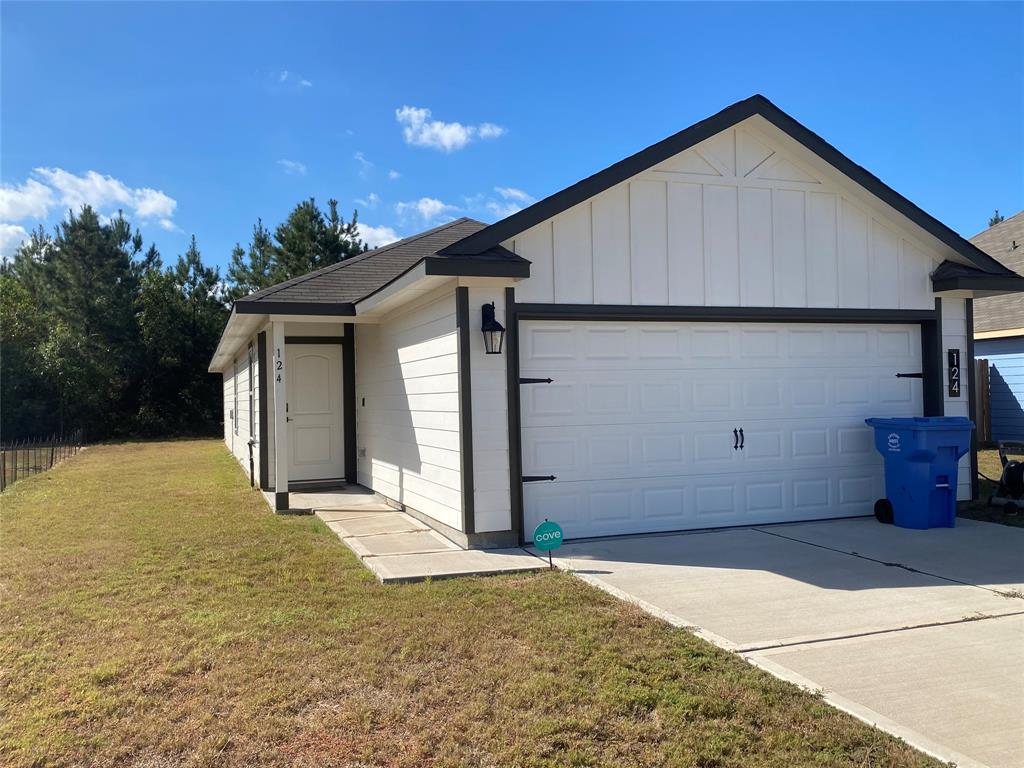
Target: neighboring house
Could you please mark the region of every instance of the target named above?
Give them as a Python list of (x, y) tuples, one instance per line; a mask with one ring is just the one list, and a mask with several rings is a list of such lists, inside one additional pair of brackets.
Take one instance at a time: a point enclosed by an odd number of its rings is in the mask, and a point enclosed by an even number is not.
[[(1007, 294), (975, 299), (974, 308), (975, 357), (989, 360), (989, 394), (992, 440), (1011, 440), (1024, 441), (1024, 298), (1018, 294)], [(971, 238), (971, 242), (1006, 267), (1019, 273), (1024, 271), (1024, 212), (1020, 212)]]
[[(375, 490), (467, 547), (524, 541), (539, 522), (548, 517), (579, 537), (866, 515), (883, 492), (882, 465), (863, 418), (881, 415), (970, 415), (971, 388), (950, 389), (947, 350), (969, 355), (968, 327), (974, 293), (1024, 290), (1024, 279), (928, 215), (762, 97), (753, 96), (493, 225), (462, 219), (237, 300), (210, 368), (225, 378), (225, 440), (246, 467), (252, 438), (256, 479), (286, 509), (289, 490), (345, 480)], [(482, 320), (491, 303), (507, 334), (499, 354), (485, 354)], [(971, 497), (971, 464), (965, 457), (959, 477), (961, 498)]]

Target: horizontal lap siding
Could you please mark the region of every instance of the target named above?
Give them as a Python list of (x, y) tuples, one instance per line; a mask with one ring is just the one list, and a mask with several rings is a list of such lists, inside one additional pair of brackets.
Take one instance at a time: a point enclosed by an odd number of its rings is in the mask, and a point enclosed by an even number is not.
[(454, 290), (447, 287), (377, 325), (357, 325), (356, 334), (357, 480), (363, 485), (454, 528), (461, 528), (461, 487), (458, 394), (458, 364)]
[[(969, 391), (973, 383), (967, 369), (966, 306), (964, 299), (942, 298), (942, 335), (941, 364), (943, 369), (944, 415), (969, 417)], [(963, 371), (961, 377), (961, 397), (953, 397), (949, 396), (947, 361), (947, 353), (948, 349), (959, 349)], [(971, 474), (970, 453), (960, 460), (958, 478), (958, 500), (971, 500)]]
[(991, 409), (992, 435), (993, 440), (1024, 440), (1024, 338), (982, 340), (976, 341), (976, 357), (988, 359), (989, 363), (989, 389)]
[(929, 275), (941, 259), (916, 240), (914, 234), (855, 199), (838, 180), (817, 177), (756, 132), (738, 127), (725, 132), (618, 185), (521, 234), (504, 244), (532, 262), (531, 277), (516, 286), (518, 302), (700, 306), (930, 309), (933, 302)]

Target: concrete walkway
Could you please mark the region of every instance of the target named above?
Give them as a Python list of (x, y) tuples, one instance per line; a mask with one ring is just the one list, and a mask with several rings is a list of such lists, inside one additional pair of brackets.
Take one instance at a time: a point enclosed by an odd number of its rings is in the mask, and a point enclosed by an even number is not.
[(545, 562), (520, 548), (489, 550), (464, 550), (421, 522), (387, 505), (366, 489), (357, 487), (340, 491), (301, 493), (293, 492), (290, 496), (291, 507), (311, 510), (340, 538), (383, 583), (403, 583), (460, 576), (477, 576), (538, 570), (548, 566)]
[(954, 529), (910, 531), (859, 519), (668, 535), (571, 542), (559, 549), (555, 565), (575, 571), (581, 578), (672, 623), (687, 628), (780, 677), (825, 694), (826, 700), (943, 760), (965, 767), (1024, 768), (1024, 530), (964, 520)]

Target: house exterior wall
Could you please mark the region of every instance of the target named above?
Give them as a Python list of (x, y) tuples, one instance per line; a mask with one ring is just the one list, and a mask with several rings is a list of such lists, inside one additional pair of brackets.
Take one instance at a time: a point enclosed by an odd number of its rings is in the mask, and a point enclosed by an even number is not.
[(503, 287), (481, 281), (467, 281), (470, 313), (469, 331), (472, 402), (472, 430), (475, 532), (480, 533), (509, 530), (512, 526), (510, 492), (508, 422), (506, 365), (508, 360), (508, 350), (503, 350), (501, 355), (488, 355), (485, 350), (481, 328), (483, 303), (495, 303), (495, 319), (505, 324), (505, 304)]
[[(946, 258), (922, 239), (914, 227), (841, 174), (822, 167), (810, 154), (793, 148), (755, 120), (723, 132), (502, 243), (531, 262), (531, 277), (515, 285), (516, 303), (701, 307), (756, 307), (840, 309), (933, 309), (935, 300), (929, 274)], [(958, 348), (964, 361), (967, 354), (965, 299), (947, 296), (942, 307), (942, 364), (948, 348)], [(944, 396), (945, 414), (969, 416), (969, 376), (963, 376), (961, 397)], [(969, 500), (971, 491), (970, 456), (960, 464), (958, 497)]]
[[(944, 415), (970, 417), (969, 400), (973, 377), (969, 373), (969, 365), (967, 361), (966, 304), (964, 298), (942, 298), (942, 340), (941, 359), (945, 375), (943, 383), (944, 399)], [(959, 349), (961, 358), (961, 396), (955, 397), (950, 395), (948, 385), (947, 358), (946, 354), (948, 349)], [(971, 500), (971, 458), (969, 453), (960, 460), (958, 476), (958, 500)]]
[(462, 508), (458, 373), (458, 343), (454, 286), (438, 289), (378, 323), (356, 325), (356, 405), (357, 477), (360, 484), (455, 529), (462, 530)]
[(532, 262), (531, 277), (517, 287), (518, 302), (635, 305), (926, 309), (933, 305), (929, 273), (943, 260), (918, 239), (913, 231), (862, 200), (839, 174), (822, 174), (760, 129), (744, 123), (711, 138), (503, 243)]
[(1007, 338), (976, 340), (975, 345), (976, 358), (988, 359), (990, 379), (989, 391), (993, 440), (1011, 440), (1024, 441), (1024, 336)]

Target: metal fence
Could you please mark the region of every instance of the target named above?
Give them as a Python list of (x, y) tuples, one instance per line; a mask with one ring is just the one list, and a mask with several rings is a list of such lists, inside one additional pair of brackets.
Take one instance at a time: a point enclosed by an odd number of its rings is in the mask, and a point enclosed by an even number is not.
[(0, 491), (4, 490), (19, 479), (48, 470), (65, 459), (76, 454), (82, 449), (83, 432), (79, 430), (65, 436), (54, 436), (47, 438), (31, 438), (0, 445)]

